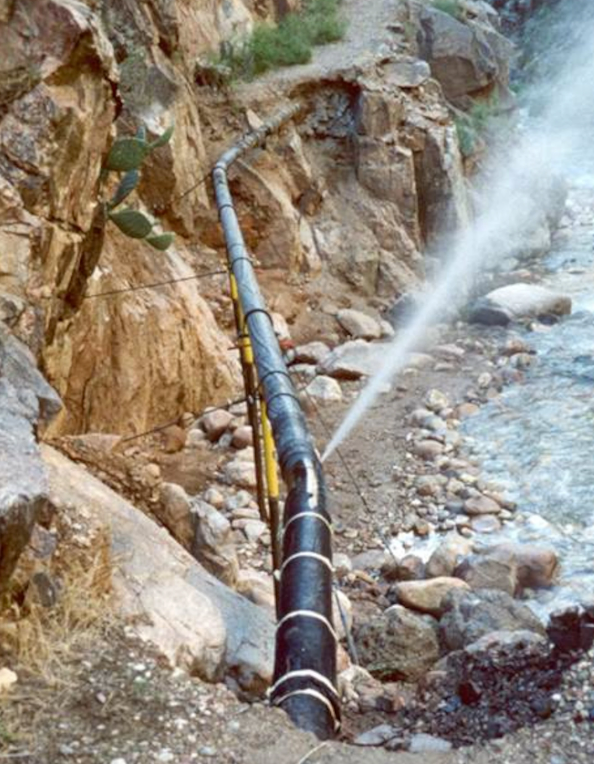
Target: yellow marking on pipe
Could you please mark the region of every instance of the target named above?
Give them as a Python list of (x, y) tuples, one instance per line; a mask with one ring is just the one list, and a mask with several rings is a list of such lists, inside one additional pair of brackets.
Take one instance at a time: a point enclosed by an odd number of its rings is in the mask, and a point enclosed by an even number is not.
[(278, 499), (280, 492), (277, 465), (275, 453), (275, 445), (271, 426), (267, 415), (266, 404), (262, 402), (261, 416), (262, 424), (262, 431), (264, 447), (268, 493), (269, 497), (273, 499)]

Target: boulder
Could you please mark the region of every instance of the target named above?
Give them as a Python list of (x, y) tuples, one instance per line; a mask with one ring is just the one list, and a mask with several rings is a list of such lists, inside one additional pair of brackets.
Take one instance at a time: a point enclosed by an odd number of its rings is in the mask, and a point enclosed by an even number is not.
[(325, 357), (329, 355), (331, 349), (324, 343), (319, 341), (315, 341), (310, 343), (296, 347), (295, 350), (295, 363), (304, 364), (318, 364), (322, 362)]
[(419, 51), (421, 57), (429, 63), (433, 77), (439, 81), (447, 99), (458, 103), (465, 96), (482, 91), (499, 82), (502, 86), (507, 84), (509, 61), (513, 52), (513, 46), (491, 26), (485, 23), (471, 23), (428, 4), (423, 6), (420, 16)]
[(459, 650), (487, 634), (496, 631), (511, 631), (528, 630), (541, 635), (545, 634), (544, 626), (533, 612), (526, 606), (516, 601), (508, 594), (502, 591), (489, 590), (469, 591), (452, 590), (446, 597), (443, 603), (445, 612), (439, 624), (440, 640), (448, 651)]
[(551, 316), (557, 317), (570, 314), (572, 309), (572, 302), (570, 297), (533, 284), (517, 283), (496, 289), (479, 299), (472, 308), (469, 317), (469, 322), (490, 325), (506, 325), (513, 321), (524, 319)]
[(253, 445), (253, 432), (252, 427), (248, 425), (244, 425), (236, 428), (233, 432), (232, 443), (231, 441), (233, 447), (239, 450), (246, 448)]
[(460, 561), (472, 552), (472, 542), (468, 539), (461, 536), (456, 532), (449, 533), (431, 555), (426, 566), (426, 576), (429, 578), (445, 576), (452, 576)]
[(60, 399), (38, 371), (33, 354), (0, 323), (0, 594), (4, 592), (20, 555), (27, 545), (34, 525), (48, 506), (48, 487), (46, 477), (35, 436), (35, 427), (39, 421), (47, 421), (59, 411), (61, 404)]
[(364, 340), (359, 339), (347, 342), (333, 350), (318, 366), (318, 372), (338, 379), (355, 380), (365, 376), (372, 376), (381, 366), (385, 352), (385, 348), (378, 344), (370, 344)]
[(335, 402), (339, 402), (343, 400), (343, 396), (341, 387), (337, 380), (328, 376), (319, 375), (310, 382), (305, 389), (306, 394), (317, 402), (326, 403)]
[[(242, 488), (251, 489), (256, 488), (257, 484), (254, 463), (243, 459), (238, 456), (224, 467), (224, 475), (228, 482), (238, 487)], [(249, 449), (242, 449), (243, 453)]]
[(465, 559), (455, 570), (455, 575), (468, 583), (473, 590), (498, 590), (513, 596), (516, 591), (518, 583), (517, 578), (517, 567), (514, 560), (508, 559), (498, 559), (485, 555), (474, 555)]
[(42, 446), (41, 451), (49, 476), (51, 500), (59, 512), (83, 513), (111, 534), (112, 578), (115, 605), (121, 614), (129, 620), (129, 628), (141, 638), (154, 644), (169, 661), (208, 681), (218, 681), (225, 675), (248, 693), (261, 695), (271, 681), (274, 637), (274, 625), (270, 615), (227, 587), (210, 574), (163, 529), (128, 502), (87, 472), (50, 447)]
[(192, 498), (191, 507), (194, 530), (193, 542), (190, 549), (194, 557), (208, 570), (227, 585), (232, 587), (236, 585), (239, 567), (235, 547), (232, 541), (230, 523), (222, 514), (209, 504), (197, 498)]
[(337, 312), (336, 316), (337, 320), (344, 330), (351, 336), (356, 339), (367, 339), (365, 340), (380, 339), (382, 332), (379, 323), (373, 318), (360, 311), (352, 309), (344, 309)]
[(210, 441), (215, 442), (220, 438), (230, 425), (234, 418), (231, 413), (223, 409), (218, 409), (205, 413), (201, 420), (201, 425), (208, 437)]
[(401, 88), (414, 88), (418, 87), (428, 80), (431, 76), (431, 70), (427, 62), (421, 59), (412, 57), (402, 57), (397, 60), (389, 63), (383, 67), (384, 78), (392, 85)]
[(423, 581), (408, 581), (397, 584), (394, 588), (397, 597), (400, 603), (409, 608), (438, 617), (442, 616), (444, 609), (444, 601), (449, 592), (455, 589), (470, 590), (470, 586), (459, 578), (449, 577), (438, 577)]
[(439, 658), (439, 647), (437, 633), (437, 623), (429, 616), (423, 616), (415, 614), (403, 607), (396, 605), (386, 610), (382, 615), (359, 625), (354, 629), (354, 636), (361, 664), (374, 676), (383, 680), (397, 680), (414, 681), (424, 675)]
[(177, 484), (164, 482), (160, 487), (160, 504), (156, 506), (155, 513), (158, 518), (165, 526), (176, 540), (189, 551), (192, 547), (195, 534), (195, 526), (191, 500), (183, 487)]

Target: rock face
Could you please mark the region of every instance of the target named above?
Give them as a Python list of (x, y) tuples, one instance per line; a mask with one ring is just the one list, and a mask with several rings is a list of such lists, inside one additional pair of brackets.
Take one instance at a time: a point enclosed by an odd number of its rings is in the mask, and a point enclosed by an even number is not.
[(512, 321), (527, 318), (535, 318), (545, 316), (562, 316), (571, 313), (572, 307), (571, 298), (536, 285), (519, 283), (499, 288), (491, 292), (477, 302), (472, 309), (470, 316), (470, 322), (492, 325), (507, 325)]
[[(452, 15), (428, 4), (423, 7), (420, 17), (421, 29), (419, 46), (420, 54), (430, 65), (432, 74), (441, 84), (448, 99), (458, 103), (464, 96), (478, 94), (495, 85), (506, 87), (509, 75), (509, 63), (513, 49), (511, 43), (496, 31), (486, 14), (481, 18), (470, 18), (460, 5), (460, 17)], [(478, 3), (464, 5), (479, 7)]]
[(445, 613), (440, 622), (440, 638), (447, 650), (458, 650), (491, 632), (527, 630), (540, 634), (545, 634), (543, 625), (534, 613), (527, 607), (513, 600), (511, 596), (501, 591), (481, 590), (476, 592), (452, 591), (444, 601)]
[(42, 446), (42, 454), (49, 476), (51, 500), (59, 511), (83, 512), (111, 533), (113, 568), (112, 579), (117, 607), (140, 637), (153, 643), (170, 661), (209, 681), (216, 681), (226, 675), (246, 691), (260, 695), (271, 680), (274, 631), (272, 620), (265, 610), (254, 605), (228, 588), (211, 575), (164, 530), (157, 527), (150, 519), (95, 478), (48, 446)]
[(417, 615), (397, 605), (390, 608), (382, 615), (356, 628), (354, 634), (358, 652), (362, 665), (369, 670), (372, 675), (383, 680), (396, 680), (400, 679), (413, 681), (424, 675), (439, 658), (439, 648), (437, 634), (437, 623), (428, 616)]
[(11, 574), (21, 553), (27, 544), (34, 524), (48, 507), (48, 488), (45, 473), (34, 434), (34, 427), (41, 421), (47, 421), (59, 411), (61, 404), (59, 398), (37, 370), (35, 360), (29, 350), (0, 324), (0, 595), (5, 591)]

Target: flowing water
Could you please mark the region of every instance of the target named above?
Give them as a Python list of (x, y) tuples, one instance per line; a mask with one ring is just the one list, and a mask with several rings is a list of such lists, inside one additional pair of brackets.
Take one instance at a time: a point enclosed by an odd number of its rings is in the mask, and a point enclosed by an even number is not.
[(543, 618), (552, 610), (594, 594), (594, 139), (594, 3), (566, 2), (563, 11), (580, 15), (571, 46), (561, 44), (554, 52), (555, 72), (534, 85), (532, 115), (514, 147), (494, 158), (487, 170), (474, 224), (459, 235), (446, 260), (447, 265), (419, 312), (387, 351), (384, 368), (368, 383), (333, 437), (322, 459), (328, 458), (353, 429), (387, 383), (405, 366), (411, 351), (419, 347), (428, 329), (453, 302), (461, 284), (487, 264), (496, 250), (500, 260), (520, 249), (524, 230), (545, 198), (546, 179), (561, 174), (569, 184), (567, 211), (551, 252), (541, 262), (544, 284), (573, 297), (573, 314), (554, 326), (524, 334), (538, 356), (523, 383), (512, 386), (463, 425), (463, 431), (483, 467), (485, 478), (498, 482), (519, 505), (517, 520), (504, 526), (503, 531), (486, 537), (490, 543), (509, 539), (553, 545), (563, 564), (557, 587), (536, 593), (529, 603)]
[(562, 561), (560, 584), (552, 590), (537, 592), (530, 604), (543, 616), (555, 608), (594, 596), (594, 156), (587, 162), (569, 176), (570, 190), (566, 220), (570, 224), (559, 231), (555, 247), (544, 262), (547, 284), (572, 296), (574, 313), (558, 324), (536, 332), (525, 332), (524, 338), (537, 352), (537, 362), (527, 374), (524, 383), (511, 386), (495, 401), (482, 408), (478, 414), (464, 423), (462, 432), (470, 437), (474, 453), (480, 459), (485, 478), (498, 481), (518, 503), (521, 518), (490, 538), (493, 542), (512, 539), (553, 545)]

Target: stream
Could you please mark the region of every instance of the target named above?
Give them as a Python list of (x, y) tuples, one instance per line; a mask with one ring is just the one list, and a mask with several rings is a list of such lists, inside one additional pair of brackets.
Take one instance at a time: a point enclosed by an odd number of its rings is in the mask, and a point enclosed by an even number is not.
[(555, 325), (538, 327), (538, 331), (521, 331), (522, 336), (537, 353), (535, 363), (526, 374), (524, 382), (508, 387), (498, 399), (483, 407), (478, 414), (463, 423), (462, 433), (469, 438), (468, 448), (481, 462), (484, 478), (498, 482), (518, 505), (517, 518), (488, 539), (494, 543), (510, 540), (551, 545), (561, 558), (561, 569), (557, 585), (553, 589), (531, 592), (527, 603), (544, 619), (552, 610), (579, 602), (594, 593), (594, 427), (594, 161), (589, 166), (582, 164), (569, 171), (569, 192), (566, 210), (552, 250), (542, 261), (545, 285), (573, 297), (573, 313)]

